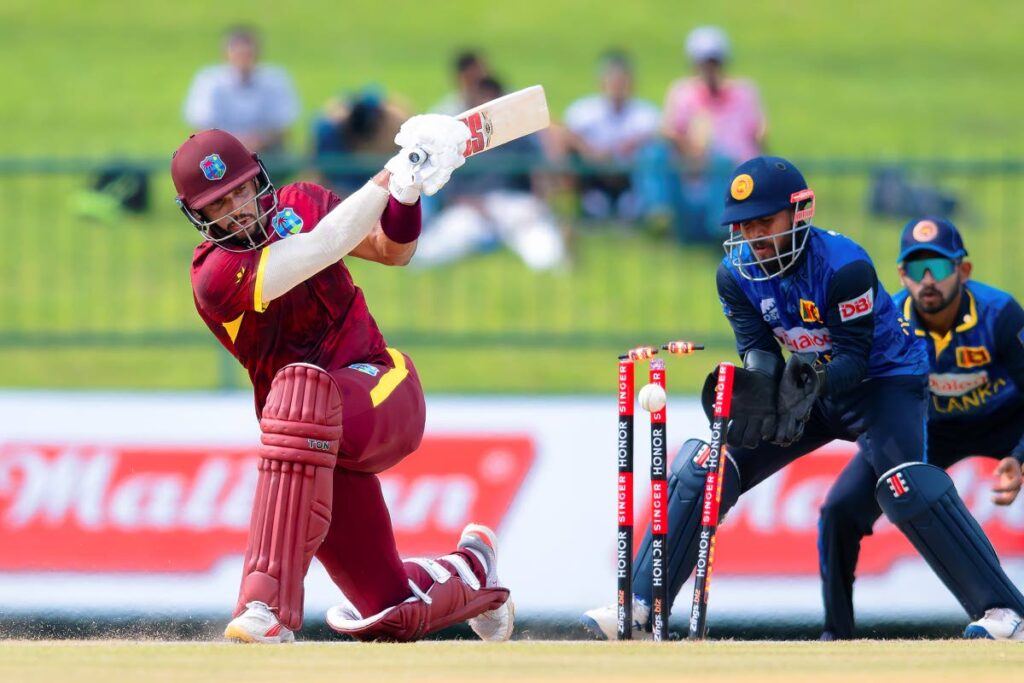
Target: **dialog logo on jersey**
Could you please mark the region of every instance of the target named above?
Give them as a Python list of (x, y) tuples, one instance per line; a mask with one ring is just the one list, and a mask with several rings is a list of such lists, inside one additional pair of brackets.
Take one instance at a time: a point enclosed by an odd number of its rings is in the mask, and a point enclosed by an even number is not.
[(769, 323), (780, 322), (780, 316), (776, 301), (772, 296), (771, 298), (762, 299), (760, 305), (763, 319)]
[(226, 173), (226, 165), (219, 156), (218, 154), (211, 154), (204, 158), (200, 163), (200, 168), (207, 180), (216, 181), (222, 180)]
[(271, 221), (272, 228), (281, 237), (286, 237), (300, 232), (303, 226), (303, 220), (291, 207), (287, 207), (275, 214)]
[(792, 351), (811, 351), (822, 353), (832, 349), (830, 332), (828, 328), (819, 328), (811, 329), (800, 327), (792, 328), (787, 330), (781, 327), (776, 327), (772, 331), (782, 344)]
[(893, 494), (894, 498), (898, 498), (910, 491), (909, 487), (906, 482), (901, 472), (898, 472), (887, 479), (888, 486)]
[(873, 292), (870, 287), (865, 293), (853, 299), (839, 303), (840, 319), (844, 322), (870, 314), (873, 310), (874, 298)]
[(800, 316), (802, 321), (810, 323), (816, 322), (821, 323), (822, 321), (819, 310), (814, 302), (802, 299), (799, 300)]
[(945, 397), (956, 396), (962, 396), (973, 390), (989, 384), (989, 377), (986, 371), (971, 373), (932, 373), (929, 377), (929, 387), (932, 394)]
[(988, 350), (985, 346), (969, 347), (963, 346), (956, 348), (956, 361), (958, 367), (967, 368), (977, 367), (986, 365), (991, 362), (991, 357)]

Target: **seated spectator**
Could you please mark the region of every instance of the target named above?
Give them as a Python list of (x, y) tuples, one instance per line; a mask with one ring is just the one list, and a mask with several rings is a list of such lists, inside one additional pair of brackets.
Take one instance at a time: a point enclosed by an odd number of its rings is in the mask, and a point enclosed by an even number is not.
[(336, 97), (329, 101), (313, 125), (314, 156), (326, 184), (343, 197), (358, 189), (380, 165), (380, 159), (368, 160), (365, 171), (359, 167), (359, 160), (351, 155), (387, 157), (393, 154), (396, 148), (394, 138), (403, 122), (410, 116), (403, 105), (385, 98), (379, 89), (371, 87), (345, 97)]
[(680, 220), (681, 238), (693, 240), (721, 241), (718, 215), (726, 181), (737, 164), (762, 153), (766, 123), (756, 86), (747, 80), (726, 79), (724, 71), (730, 55), (728, 39), (720, 28), (703, 25), (693, 30), (686, 39), (686, 53), (695, 72), (694, 76), (678, 80), (669, 87), (664, 110), (664, 133), (671, 144), (677, 166), (682, 166), (681, 177), (677, 182), (674, 200)]
[[(633, 96), (634, 77), (631, 63), (624, 53), (610, 50), (600, 60), (600, 93), (584, 97), (573, 102), (567, 110), (564, 119), (569, 149), (585, 162), (615, 164), (630, 168), (635, 164), (638, 150), (658, 135), (660, 122), (660, 112), (654, 104)], [(616, 217), (627, 220), (638, 219), (643, 205), (632, 188), (629, 171), (585, 173), (580, 180), (581, 205), (584, 215), (595, 218)]]
[(471, 102), (484, 102), (479, 98), (478, 89), (479, 85), (483, 79), (490, 76), (490, 70), (485, 60), (479, 52), (472, 50), (464, 50), (456, 55), (453, 64), (453, 72), (456, 89), (442, 98), (429, 109), (433, 112), (453, 116), (461, 113), (472, 107)]
[[(536, 270), (552, 269), (564, 264), (567, 258), (567, 251), (561, 227), (546, 202), (534, 193), (539, 182), (530, 169), (544, 160), (535, 134), (505, 144), (473, 158), (453, 175), (445, 189), (436, 196), (441, 205), (439, 211), (426, 224), (411, 265), (433, 266), (451, 262), (473, 253), (487, 250), (503, 244), (519, 255), (529, 268)], [(503, 88), (494, 79), (484, 78), (479, 85), (476, 100), (467, 104), (472, 107), (500, 96)]]
[(235, 27), (227, 31), (224, 43), (226, 63), (204, 67), (195, 75), (184, 105), (184, 119), (195, 131), (218, 127), (233, 134), (249, 149), (264, 154), (282, 152), (288, 128), (298, 119), (300, 108), (290, 77), (283, 68), (259, 63), (260, 42), (256, 32), (248, 27)]

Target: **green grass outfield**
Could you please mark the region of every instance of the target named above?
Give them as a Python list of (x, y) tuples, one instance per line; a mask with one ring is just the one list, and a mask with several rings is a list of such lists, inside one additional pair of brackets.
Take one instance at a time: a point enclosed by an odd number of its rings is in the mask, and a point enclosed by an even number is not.
[[(1024, 4), (1005, 1), (820, 3), (809, 0), (700, 8), (666, 0), (595, 4), (581, 0), (521, 0), (513, 13), (489, 4), (393, 2), (384, 13), (374, 6), (314, 0), (287, 5), (260, 0), (163, 4), (11, 0), (0, 5), (0, 41), (7, 66), (0, 109), (6, 132), (0, 139), (0, 158), (49, 156), (61, 159), (115, 155), (165, 160), (187, 132), (180, 116), (182, 99), (195, 69), (220, 59), (220, 32), (239, 19), (256, 24), (265, 34), (267, 60), (289, 68), (295, 78), (305, 111), (292, 136), (296, 151), (306, 148), (308, 123), (328, 96), (378, 82), (422, 110), (447, 90), (450, 53), (465, 44), (481, 47), (510, 86), (544, 83), (556, 118), (574, 98), (593, 90), (595, 56), (608, 45), (622, 45), (636, 56), (640, 94), (659, 102), (669, 82), (685, 72), (682, 38), (697, 23), (719, 23), (727, 29), (736, 50), (732, 71), (758, 81), (768, 113), (770, 151), (803, 160), (834, 157), (876, 159), (894, 156), (1015, 157), (1024, 153), (1024, 91), (1016, 87)], [(359, 264), (354, 270), (388, 339), (414, 356), (430, 392), (602, 393), (610, 385), (611, 357), (626, 344), (662, 341), (661, 336), (691, 337), (715, 346), (702, 360), (678, 364), (677, 385), (695, 390), (710, 361), (731, 355), (713, 289), (715, 248), (693, 251), (603, 228), (575, 231), (573, 267), (565, 272), (535, 276), (505, 252), (492, 253), (434, 273)], [(201, 388), (245, 385), (243, 374), (223, 361), (192, 309), (185, 269), (197, 236), (174, 210), (168, 178), (154, 178), (152, 214), (113, 225), (89, 223), (74, 216), (75, 195), (87, 178), (75, 175), (0, 176), (0, 199), (12, 224), (0, 253), (0, 384), (6, 387)], [(963, 221), (979, 278), (1015, 290), (1020, 174), (979, 179), (963, 173), (940, 183), (965, 200)], [(819, 223), (864, 240), (891, 289), (896, 224), (864, 219), (865, 178), (839, 170), (810, 177), (819, 195)], [(87, 344), (54, 346), (53, 334), (103, 333)]]
[(256, 647), (214, 643), (183, 643), (106, 641), (50, 642), (8, 641), (0, 658), (0, 680), (11, 682), (110, 683), (141, 681), (148, 683), (234, 682), (245, 683), (300, 681), (307, 683), (350, 681), (444, 681), (450, 683), (476, 683), (482, 681), (702, 681), (853, 683), (893, 681), (916, 683), (1015, 680), (1024, 666), (1024, 647), (1020, 643), (961, 641), (866, 641), (839, 643), (777, 642), (636, 643), (518, 642), (497, 645), (472, 642), (431, 642), (397, 645), (334, 643), (303, 644), (287, 647)]
[[(0, 154), (51, 154), (73, 156), (126, 152), (166, 156), (187, 132), (179, 116), (185, 92), (196, 68), (219, 60), (223, 27), (243, 20), (263, 29), (267, 60), (291, 69), (305, 109), (303, 123), (333, 94), (377, 82), (417, 107), (427, 107), (449, 88), (449, 57), (458, 46), (480, 46), (510, 86), (545, 84), (556, 117), (572, 100), (595, 87), (595, 57), (610, 45), (622, 46), (635, 55), (641, 94), (660, 103), (669, 82), (687, 71), (681, 48), (686, 34), (695, 24), (716, 23), (728, 30), (734, 49), (733, 73), (753, 78), (761, 87), (769, 120), (771, 149), (789, 156), (906, 153), (1002, 154), (1021, 151), (1024, 92), (1017, 86), (1024, 4), (1010, 0), (927, 0), (842, 2), (729, 3), (701, 4), (659, 0), (596, 4), (583, 0), (517, 0), (514, 8), (466, 0), (438, 3), (395, 0), (383, 11), (372, 3), (338, 3), (327, 0), (224, 0), (220, 2), (130, 3), (119, 0), (6, 0), (0, 7), (0, 42), (5, 66)], [(296, 138), (306, 140), (303, 126)]]

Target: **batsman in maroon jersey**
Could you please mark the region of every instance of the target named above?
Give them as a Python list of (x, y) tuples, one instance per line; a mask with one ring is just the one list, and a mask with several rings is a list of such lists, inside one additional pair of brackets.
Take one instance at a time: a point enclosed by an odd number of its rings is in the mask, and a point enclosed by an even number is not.
[(291, 642), (302, 621), (304, 577), (315, 554), (349, 602), (328, 612), (328, 623), (337, 630), (365, 640), (411, 640), (464, 620), (486, 641), (509, 638), (514, 614), (506, 589), (497, 582), (494, 532), (483, 526), (468, 525), (452, 554), (436, 559), (400, 560), (377, 474), (401, 461), (418, 447), (424, 430), (425, 408), (422, 388), (411, 358), (387, 345), (342, 258), (350, 255), (388, 265), (405, 265), (413, 255), (420, 228), (419, 193), (434, 194), (460, 164), (469, 129), (451, 117), (429, 115), (410, 118), (396, 140), (405, 148), (362, 188), (344, 200), (314, 183), (293, 183), (276, 190), (259, 158), (228, 133), (214, 129), (191, 136), (172, 157), (171, 172), (182, 211), (205, 239), (194, 251), (191, 274), (196, 310), (224, 347), (245, 367), (252, 382), (261, 432), (259, 473), (238, 603), (224, 636), (244, 642)]

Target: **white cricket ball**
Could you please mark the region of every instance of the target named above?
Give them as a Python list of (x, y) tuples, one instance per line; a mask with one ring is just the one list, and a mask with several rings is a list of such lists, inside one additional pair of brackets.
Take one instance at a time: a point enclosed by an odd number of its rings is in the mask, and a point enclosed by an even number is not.
[(661, 410), (666, 404), (666, 395), (665, 391), (660, 385), (649, 383), (642, 387), (639, 392), (638, 398), (640, 406), (645, 410), (649, 412), (655, 412)]

